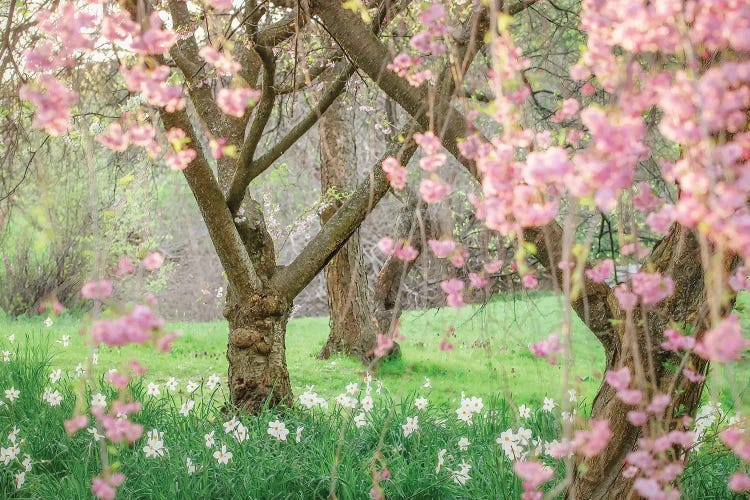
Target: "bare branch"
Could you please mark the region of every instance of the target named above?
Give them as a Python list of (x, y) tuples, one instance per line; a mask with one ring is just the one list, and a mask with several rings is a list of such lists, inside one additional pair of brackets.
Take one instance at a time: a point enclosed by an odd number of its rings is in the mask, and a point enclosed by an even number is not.
[[(393, 141), (381, 159), (372, 170), (369, 177), (360, 185), (291, 263), (281, 269), (272, 277), (271, 286), (287, 297), (295, 297), (323, 268), (387, 192), (390, 186), (382, 167), (382, 161), (389, 156), (398, 157), (403, 164), (407, 163), (416, 150), (416, 144), (412, 141), (403, 144)], [(412, 121), (401, 131), (403, 136), (410, 136), (416, 126)]]

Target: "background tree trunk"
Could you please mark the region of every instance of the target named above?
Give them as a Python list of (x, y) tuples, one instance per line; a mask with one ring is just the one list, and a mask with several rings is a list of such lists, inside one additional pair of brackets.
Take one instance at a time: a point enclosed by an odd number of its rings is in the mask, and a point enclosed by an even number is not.
[[(378, 276), (373, 295), (373, 310), (379, 333), (391, 334), (403, 310), (403, 304), (400, 298), (401, 285), (415, 263), (417, 259), (407, 262), (389, 255)], [(422, 233), (417, 217), (422, 219), (426, 233), (426, 226), (427, 204), (412, 190), (407, 186), (403, 191), (403, 204), (396, 225), (396, 230), (393, 236), (395, 241), (405, 240), (421, 254), (424, 240), (431, 236)]]
[[(337, 353), (350, 355), (368, 362), (375, 344), (375, 326), (372, 321), (366, 271), (360, 249), (360, 231), (356, 230), (328, 263), (324, 270), (330, 314), (330, 334), (318, 357), (324, 360)], [(339, 100), (330, 106), (319, 122), (319, 129), (321, 153), (321, 192), (327, 204), (321, 215), (321, 223), (325, 224), (342, 204), (346, 193), (353, 191), (356, 185), (357, 167), (351, 119), (347, 121), (345, 101)]]

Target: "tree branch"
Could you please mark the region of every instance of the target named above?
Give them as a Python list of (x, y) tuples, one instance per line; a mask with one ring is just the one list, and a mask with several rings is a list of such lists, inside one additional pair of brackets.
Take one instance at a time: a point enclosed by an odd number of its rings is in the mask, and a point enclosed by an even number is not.
[(169, 113), (161, 109), (160, 116), (166, 130), (173, 128), (181, 128), (191, 140), (191, 147), (196, 150), (197, 156), (183, 172), (199, 207), (214, 246), (232, 287), (244, 297), (261, 288), (261, 282), (248, 256), (219, 186), (207, 161), (203, 150), (185, 110)]
[(280, 140), (259, 158), (251, 164), (248, 170), (247, 185), (254, 179), (263, 172), (277, 159), (285, 152), (303, 135), (311, 128), (328, 108), (339, 96), (343, 91), (346, 84), (349, 78), (354, 72), (354, 66), (348, 64), (339, 74), (328, 89), (322, 96), (317, 106), (314, 108)]
[[(271, 279), (271, 286), (288, 298), (294, 298), (320, 272), (354, 231), (364, 220), (369, 213), (387, 192), (390, 186), (382, 167), (382, 161), (389, 156), (399, 157), (402, 164), (406, 164), (416, 150), (416, 145), (412, 140), (403, 145), (393, 141), (381, 159), (372, 170), (369, 177), (361, 184), (298, 255), (291, 264), (280, 269)], [(410, 136), (415, 127), (415, 123), (410, 123), (401, 130), (403, 136)]]
[(272, 113), (275, 101), (274, 77), (275, 73), (275, 63), (272, 50), (264, 47), (256, 46), (255, 49), (263, 63), (263, 73), (262, 94), (249, 131), (242, 146), (235, 171), (227, 197), (227, 203), (233, 215), (239, 209), (250, 181), (249, 172), (255, 151), (268, 121)]

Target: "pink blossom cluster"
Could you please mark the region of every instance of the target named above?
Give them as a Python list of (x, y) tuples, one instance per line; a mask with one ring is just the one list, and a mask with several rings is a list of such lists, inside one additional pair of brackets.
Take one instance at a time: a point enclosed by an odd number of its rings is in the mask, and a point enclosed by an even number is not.
[(402, 190), (406, 185), (407, 175), (408, 171), (395, 157), (387, 157), (382, 163), (382, 169), (386, 174), (386, 176), (391, 186), (395, 189)]
[(550, 334), (547, 338), (538, 342), (529, 344), (529, 349), (534, 356), (549, 359), (549, 363), (553, 365), (556, 363), (556, 358), (553, 356), (562, 351), (562, 349), (559, 343), (559, 336), (556, 334)]
[(412, 56), (406, 53), (402, 52), (395, 57), (392, 62), (388, 63), (386, 67), (401, 77), (405, 77), (412, 86), (419, 87), (426, 81), (432, 78), (433, 74), (429, 69), (419, 69), (422, 59), (417, 56)]
[(91, 489), (93, 494), (100, 500), (114, 500), (116, 496), (116, 489), (125, 481), (125, 476), (120, 473), (110, 473), (102, 476), (98, 476), (93, 479)]
[(441, 288), (447, 295), (447, 304), (451, 307), (460, 307), (464, 305), (462, 294), (465, 287), (465, 283), (462, 280), (455, 278), (441, 282)]
[[(454, 240), (449, 238), (450, 239), (438, 240), (430, 239), (427, 242), (435, 256), (439, 258), (448, 258), (455, 267), (462, 267), (465, 263), (469, 253), (464, 249), (458, 246)], [(477, 288), (482, 288), (481, 286)]]
[(545, 466), (541, 463), (536, 461), (519, 461), (514, 462), (514, 471), (523, 481), (523, 487), (524, 491), (521, 496), (522, 500), (541, 500), (543, 497), (543, 492), (539, 490), (540, 486), (550, 480), (554, 475), (554, 471), (549, 467)]
[(216, 69), (219, 74), (233, 74), (237, 72), (241, 69), (241, 65), (232, 58), (231, 54), (226, 51), (221, 52), (211, 46), (208, 45), (201, 48), (199, 52), (199, 56)]
[(149, 307), (144, 305), (136, 305), (127, 315), (114, 319), (102, 319), (94, 321), (92, 328), (92, 338), (95, 344), (104, 344), (112, 346), (121, 346), (132, 343), (141, 344), (153, 341), (156, 347), (163, 351), (171, 350), (171, 342), (177, 337), (176, 333), (161, 333), (165, 324), (164, 320), (155, 316)]
[(168, 85), (167, 80), (171, 73), (170, 68), (161, 64), (151, 69), (143, 64), (136, 64), (129, 69), (124, 65), (120, 67), (120, 73), (125, 81), (127, 89), (133, 92), (140, 92), (146, 102), (151, 105), (162, 108), (171, 113), (185, 108), (186, 103), (181, 87)]
[(70, 109), (78, 100), (77, 94), (66, 87), (62, 82), (51, 75), (42, 74), (36, 82), (27, 83), (19, 89), (19, 98), (29, 101), (37, 108), (32, 123), (34, 127), (42, 128), (49, 134), (53, 136), (60, 136), (69, 130), (70, 126), (71, 113)]
[(442, 200), (452, 192), (452, 186), (434, 175), (429, 178), (422, 179), (419, 190), (422, 198), (426, 203), (431, 204), (436, 203)]
[(216, 98), (216, 103), (223, 113), (235, 117), (239, 118), (243, 117), (249, 105), (253, 105), (261, 98), (261, 92), (260, 90), (243, 87), (233, 89), (223, 88), (218, 91)]
[(684, 470), (684, 454), (667, 453), (673, 450), (678, 449), (686, 450), (692, 446), (695, 440), (695, 433), (678, 430), (673, 430), (668, 432), (660, 431), (655, 438), (640, 438), (636, 450), (627, 454), (623, 476), (628, 477), (637, 477), (634, 482), (634, 489), (644, 498), (654, 500), (666, 499), (677, 500), (681, 497), (679, 490), (674, 486), (674, 482)]
[(379, 240), (378, 245), (379, 249), (385, 254), (392, 255), (398, 259), (406, 261), (414, 261), (419, 254), (419, 252), (407, 242), (402, 241), (400, 242), (395, 242), (392, 238), (384, 237)]
[(733, 312), (726, 317), (718, 324), (706, 332), (695, 347), (695, 353), (704, 358), (715, 362), (724, 363), (740, 360), (743, 352), (750, 346), (750, 341), (744, 338), (741, 327), (739, 317)]
[(586, 270), (587, 277), (593, 281), (598, 283), (602, 283), (611, 278), (613, 274), (614, 268), (614, 259), (604, 259), (591, 269)]
[(439, 38), (444, 36), (449, 32), (449, 28), (446, 22), (446, 13), (444, 7), (438, 3), (434, 3), (423, 10), (418, 17), (420, 24), (425, 28), (410, 38), (410, 46), (415, 50), (423, 54), (441, 55), (445, 53), (445, 47)]

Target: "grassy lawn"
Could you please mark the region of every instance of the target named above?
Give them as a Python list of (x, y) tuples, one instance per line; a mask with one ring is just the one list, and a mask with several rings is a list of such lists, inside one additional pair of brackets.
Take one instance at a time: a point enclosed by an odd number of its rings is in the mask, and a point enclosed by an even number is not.
[[(427, 376), (431, 381), (430, 399), (436, 402), (457, 403), (463, 390), (468, 395), (501, 397), (519, 403), (541, 404), (543, 397), (562, 398), (565, 370), (562, 362), (554, 366), (532, 356), (527, 347), (529, 343), (543, 338), (560, 328), (560, 306), (554, 295), (539, 294), (532, 296), (500, 296), (485, 306), (472, 306), (457, 310), (446, 308), (407, 312), (402, 319), (402, 358), (385, 364), (373, 375), (383, 381), (395, 398), (419, 392)], [(118, 366), (129, 359), (138, 358), (150, 368), (145, 382), (163, 382), (174, 376), (184, 385), (188, 380), (200, 381), (215, 372), (223, 378), (226, 372), (227, 325), (222, 320), (208, 323), (173, 323), (168, 326), (183, 333), (170, 353), (162, 354), (137, 346), (115, 349), (103, 348), (99, 354), (99, 371)], [(340, 356), (324, 362), (315, 358), (328, 334), (328, 318), (299, 318), (290, 321), (287, 334), (287, 358), (292, 383), (296, 396), (311, 384), (322, 397), (330, 398), (340, 393), (348, 382), (362, 379), (364, 368), (357, 361)], [(14, 333), (17, 343), (31, 342), (34, 346), (49, 345), (53, 367), (71, 371), (90, 354), (80, 330), (87, 324), (79, 318), (63, 315), (50, 328), (43, 324), (44, 317), (26, 318), (19, 320), (0, 320), (0, 348), (9, 348), (7, 337)], [(568, 375), (569, 386), (576, 389), (584, 402), (590, 403), (599, 385), (604, 364), (603, 352), (597, 341), (576, 317), (573, 330), (574, 359)], [(709, 393), (727, 402), (731, 392), (742, 397), (750, 383), (750, 367), (740, 362), (732, 371), (714, 368), (709, 383)], [(438, 345), (450, 327), (455, 327), (454, 351), (439, 351)], [(745, 313), (748, 296), (742, 296), (737, 304), (745, 326), (750, 326), (750, 320)], [(69, 347), (65, 348), (57, 341), (65, 334), (71, 337)]]
[[(372, 390), (374, 405), (358, 425), (355, 416), (364, 406), (363, 366), (343, 357), (321, 362), (315, 358), (327, 337), (327, 318), (306, 318), (290, 321), (287, 345), (289, 368), (296, 396), (309, 384), (330, 403), (329, 409), (306, 409), (300, 404), (280, 412), (264, 410), (260, 416), (240, 415), (247, 433), (243, 438), (227, 433), (222, 424), (231, 417), (222, 411), (223, 396), (203, 384), (191, 395), (185, 389), (188, 380), (205, 381), (211, 373), (225, 374), (226, 325), (222, 322), (171, 324), (184, 333), (169, 354), (158, 354), (149, 348), (101, 349), (96, 374), (137, 357), (150, 367), (144, 381), (131, 384), (132, 397), (144, 406), (133, 418), (147, 431), (157, 429), (164, 448), (157, 458), (146, 454), (146, 434), (132, 444), (108, 445), (109, 461), (127, 477), (117, 498), (328, 498), (332, 490), (341, 499), (367, 498), (372, 487), (381, 487), (387, 498), (519, 498), (522, 484), (512, 471), (513, 457), (495, 441), (505, 432), (531, 432), (532, 439), (524, 441), (520, 451), (553, 467), (556, 477), (544, 488), (548, 490), (563, 479), (564, 465), (548, 456), (545, 446), (562, 435), (560, 407), (550, 412), (541, 408), (541, 400), (549, 395), (560, 403), (563, 393), (564, 368), (533, 357), (526, 346), (560, 327), (560, 307), (552, 295), (538, 295), (524, 298), (502, 297), (485, 306), (410, 312), (403, 317), (403, 358), (384, 364), (374, 376), (383, 382), (383, 391)], [(118, 395), (111, 385), (96, 383), (83, 390), (75, 381), (75, 366), (91, 355), (80, 332), (86, 320), (64, 315), (47, 328), (42, 317), (0, 321), (0, 349), (11, 348), (16, 354), (7, 362), (0, 362), (0, 389), (15, 387), (21, 397), (0, 407), (0, 446), (8, 446), (10, 429), (19, 428), (20, 451), (16, 461), (0, 469), (0, 498), (90, 498), (91, 479), (101, 473), (97, 444), (85, 429), (68, 438), (61, 423), (100, 390), (111, 403)], [(683, 498), (742, 498), (727, 491), (727, 478), (739, 467), (739, 459), (716, 440), (717, 426), (703, 433), (706, 440), (691, 456), (680, 482)], [(575, 406), (579, 415), (586, 413), (601, 378), (603, 351), (579, 321), (572, 332), (576, 355), (568, 378), (580, 396)], [(743, 396), (749, 382), (747, 363), (739, 363), (731, 370), (715, 370), (708, 386), (727, 404), (730, 393)], [(472, 425), (457, 420), (462, 392), (485, 400)], [(179, 389), (154, 397), (146, 395), (146, 383), (166, 381), (170, 376), (180, 380)], [(360, 407), (351, 410), (333, 402), (349, 382), (360, 383), (352, 393)], [(269, 423), (280, 418), (291, 434), (283, 441), (269, 436)], [(454, 350), (446, 353), (437, 348), (449, 327), (455, 327)], [(27, 454), (32, 463), (21, 489), (16, 488), (15, 478)], [(42, 401), (41, 394), (48, 388), (60, 391), (61, 403), (57, 407)], [(224, 444), (234, 457), (226, 464), (216, 461), (216, 453)], [(405, 422), (418, 416), (419, 426), (411, 435), (404, 433)], [(50, 384), (49, 373), (59, 367), (63, 372), (60, 382)], [(429, 398), (424, 410), (415, 407), (416, 396)], [(522, 416), (514, 405), (530, 405), (530, 416)], [(196, 406), (183, 415), (178, 412), (191, 399)], [(204, 437), (212, 432), (217, 442), (207, 446)], [(742, 296), (737, 310), (744, 312), (747, 297)], [(431, 379), (431, 389), (422, 387), (427, 376)], [(68, 348), (58, 341), (69, 334)], [(444, 455), (445, 463), (437, 468), (439, 454)], [(386, 468), (390, 479), (378, 478)], [(188, 470), (188, 458), (197, 469)], [(458, 470), (469, 471), (463, 479)]]

